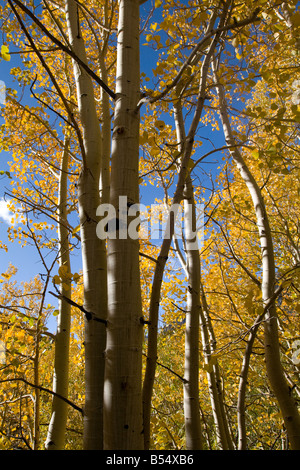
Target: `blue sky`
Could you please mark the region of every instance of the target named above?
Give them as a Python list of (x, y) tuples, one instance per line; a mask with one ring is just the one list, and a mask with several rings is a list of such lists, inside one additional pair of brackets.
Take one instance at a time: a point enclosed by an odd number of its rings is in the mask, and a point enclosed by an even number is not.
[[(41, 260), (35, 247), (28, 244), (24, 247), (16, 241), (12, 242), (9, 241), (7, 232), (8, 228), (11, 224), (11, 214), (7, 206), (9, 199), (5, 192), (11, 192), (11, 184), (14, 180), (5, 175), (0, 175), (0, 238), (1, 242), (7, 245), (7, 252), (0, 248), (0, 274), (6, 271), (10, 263), (17, 267), (18, 271), (14, 278), (19, 284), (23, 281), (28, 281), (40, 273), (44, 274), (45, 270), (42, 265)], [(9, 62), (2, 60), (0, 62), (0, 80), (4, 81), (6, 87), (13, 88), (17, 88), (19, 95), (20, 91), (19, 85), (10, 77), (10, 71), (12, 67), (21, 66), (22, 64), (18, 54), (11, 54), (11, 59)], [(0, 171), (9, 171), (9, 167), (8, 162), (12, 160), (10, 152), (0, 151)], [(57, 301), (52, 295), (48, 294), (46, 298), (46, 304), (50, 303), (56, 307)], [(50, 330), (55, 331), (56, 324), (56, 320), (53, 316), (49, 322), (48, 326)], [(0, 126), (4, 121), (0, 117)], [(53, 271), (53, 275), (57, 273), (57, 268)], [(11, 50), (14, 51), (15, 49), (12, 45)], [(0, 108), (6, 105), (0, 104)], [(81, 258), (77, 257), (79, 262)]]
[[(4, 250), (0, 250), (1, 267), (0, 269), (3, 273), (7, 268), (10, 262), (18, 267), (19, 271), (17, 278), (20, 280), (26, 280), (34, 274), (33, 259), (33, 251), (29, 246), (26, 250), (17, 243), (9, 243), (7, 239), (7, 229), (10, 222), (11, 215), (7, 207), (7, 202), (8, 198), (5, 195), (6, 190), (10, 188), (10, 180), (7, 175), (0, 175), (0, 240), (8, 245), (8, 253), (4, 252)], [(12, 55), (9, 62), (1, 60), (0, 65), (0, 79), (5, 83), (6, 87), (13, 87), (16, 85), (11, 81), (10, 72), (11, 68), (20, 64), (20, 61), (18, 55)], [(10, 153), (2, 151), (0, 153), (0, 171), (9, 171), (9, 167), (7, 163), (11, 158)], [(0, 124), (2, 125), (4, 121), (0, 118)], [(6, 104), (0, 104), (1, 108)]]

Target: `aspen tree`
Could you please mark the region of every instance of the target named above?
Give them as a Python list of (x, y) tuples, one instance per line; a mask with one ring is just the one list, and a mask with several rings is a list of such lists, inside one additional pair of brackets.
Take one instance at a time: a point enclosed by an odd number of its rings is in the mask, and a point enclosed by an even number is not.
[[(142, 401), (141, 397), (142, 363), (142, 347), (143, 333), (139, 265), (139, 243), (127, 230), (120, 226), (115, 237), (108, 237), (108, 316), (104, 400), (104, 444), (106, 449), (143, 449)], [(121, 220), (119, 204), (121, 196), (126, 198), (127, 207), (139, 203), (138, 171), (139, 167), (139, 114), (137, 107), (140, 97), (139, 34), (139, 0), (120, 0), (117, 46), (116, 94), (112, 143), (110, 201)]]
[[(174, 233), (174, 226), (176, 215), (175, 211), (171, 210), (168, 217), (166, 234), (167, 235), (163, 240), (157, 261), (153, 278), (149, 312), (150, 327), (148, 331), (148, 350), (145, 377), (143, 385), (143, 398), (144, 430), (145, 448), (148, 448), (150, 440), (150, 419), (151, 399), (155, 373), (157, 354), (157, 329), (159, 309), (159, 301), (164, 271)], [(201, 65), (200, 77), (196, 104), (192, 120), (184, 141), (182, 144), (182, 151), (178, 178), (172, 201), (171, 207), (175, 208), (183, 199), (184, 190), (188, 173), (188, 167), (190, 159), (194, 146), (194, 140), (205, 103), (209, 67), (220, 37), (220, 30), (215, 30), (215, 34), (211, 33), (218, 20), (221, 29), (226, 22), (229, 8), (228, 1), (219, 12), (214, 11), (211, 15), (207, 26), (206, 35), (202, 41), (209, 47)], [(202, 58), (197, 56), (198, 50), (196, 46), (193, 52), (185, 63), (185, 65), (190, 61), (196, 57), (196, 64)], [(182, 68), (179, 73), (172, 83), (173, 87), (179, 87), (182, 72)]]
[[(202, 435), (199, 406), (199, 323), (201, 306), (200, 301), (200, 261), (197, 230), (196, 212), (195, 208), (194, 191), (190, 174), (188, 174), (186, 180), (185, 187), (183, 192), (184, 202), (185, 252), (186, 250), (186, 257), (185, 268), (188, 280), (186, 320), (185, 331), (185, 343), (184, 408), (186, 435), (186, 448), (189, 450), (201, 450), (203, 446), (202, 441)], [(186, 138), (181, 103), (179, 99), (174, 103), (174, 117), (177, 135), (177, 140), (179, 144), (179, 151), (182, 151), (181, 145), (183, 146)]]
[[(223, 86), (218, 81), (216, 63), (214, 62), (213, 67), (215, 84), (218, 92), (220, 113), (226, 142), (232, 149), (230, 153), (251, 195), (256, 216), (261, 249), (262, 275), (261, 289), (263, 305), (266, 306), (274, 294), (276, 277), (273, 244), (271, 229), (264, 201), (259, 187), (244, 160), (240, 149), (236, 146), (236, 142), (231, 128)], [(285, 378), (280, 356), (278, 337), (278, 321), (275, 304), (271, 303), (265, 313), (264, 330), (264, 336), (265, 358), (267, 375), (279, 405), (292, 449), (295, 450), (300, 449), (300, 418), (295, 399), (291, 396), (289, 386)]]
[[(143, 134), (151, 157), (145, 166), (149, 172), (161, 171), (161, 161), (166, 169), (169, 189), (174, 182), (173, 207), (183, 202), (187, 232), (195, 232), (194, 195), (190, 168), (197, 169), (190, 157), (199, 152), (198, 137), (209, 142), (209, 121), (218, 130), (212, 98), (214, 86), (210, 73), (211, 57), (220, 50), (220, 78), (232, 91), (232, 101), (245, 98), (260, 72), (267, 78), (271, 75), (260, 63), (272, 64), (268, 54), (275, 59), (287, 28), (296, 42), (299, 26), (299, 13), (295, 13), (296, 0), (290, 2), (254, 1), (153, 2), (155, 8), (164, 7), (162, 24), (152, 23), (149, 29), (160, 58), (154, 74), (155, 89), (140, 93), (139, 48), (139, 5), (148, 3), (141, 0), (98, 1), (60, 0), (43, 0), (44, 9), (35, 10), (19, 0), (8, 0), (9, 11), (15, 13), (2, 29), (32, 62), (27, 70), (15, 70), (13, 74), (23, 85), (30, 83), (34, 98), (41, 97), (36, 109), (8, 98), (6, 131), (2, 125), (0, 132), (15, 150), (17, 179), (13, 194), (38, 211), (37, 217), (47, 214), (57, 222), (56, 183), (60, 184), (60, 272), (69, 264), (63, 244), (71, 230), (64, 210), (66, 181), (63, 175), (53, 183), (47, 172), (61, 169), (57, 156), (64, 147), (57, 121), (51, 123), (47, 111), (68, 123), (71, 129), (70, 153), (81, 176), (71, 179), (78, 190), (78, 200), (72, 192), (72, 208), (78, 201), (84, 288), (77, 306), (85, 318), (85, 372), (84, 449), (149, 449), (151, 439), (150, 418), (154, 416), (152, 398), (155, 382), (156, 367), (162, 357), (180, 369), (180, 375), (166, 366), (167, 371), (181, 380), (166, 389), (169, 394), (160, 410), (172, 413), (166, 420), (160, 414), (163, 432), (155, 422), (155, 446), (179, 448), (186, 442), (187, 449), (209, 448), (232, 449), (234, 445), (230, 430), (237, 400), (239, 448), (246, 449), (249, 433), (252, 446), (270, 446), (280, 424), (279, 418), (270, 419), (275, 428), (260, 437), (259, 419), (278, 406), (262, 398), (264, 408), (258, 419), (255, 401), (248, 410), (255, 416), (249, 425), (245, 419), (246, 386), (255, 394), (263, 382), (262, 365), (258, 355), (252, 373), (256, 383), (247, 384), (251, 350), (260, 322), (265, 324), (266, 365), (272, 387), (284, 415), (292, 448), (299, 448), (299, 418), (288, 385), (297, 393), (290, 378), (280, 365), (277, 325), (290, 321), (277, 315), (274, 302), (276, 279), (274, 253), (283, 243), (276, 242), (286, 230), (295, 261), (299, 262), (298, 231), (297, 210), (281, 209), (287, 177), (281, 187), (267, 211), (274, 209), (269, 220), (255, 170), (251, 173), (244, 160), (233, 132), (219, 86), (221, 115), (226, 144), (221, 150), (229, 150), (244, 181), (234, 172), (234, 181), (214, 179), (238, 193), (245, 181), (246, 190), (238, 200), (242, 215), (252, 216), (247, 187), (252, 197), (259, 237), (249, 237), (253, 226), (236, 226), (237, 212), (233, 215), (225, 197), (222, 211), (218, 212), (218, 201), (209, 217), (212, 222), (215, 209), (219, 230), (225, 222), (226, 228), (213, 249), (206, 245), (205, 261), (208, 273), (205, 288), (201, 279), (199, 253), (186, 241), (185, 279), (179, 279), (173, 271), (163, 286), (165, 271), (170, 253), (176, 213), (171, 212), (162, 246), (141, 254), (155, 265), (152, 287), (150, 267), (143, 282), (146, 287), (142, 306), (139, 265), (139, 241), (128, 232), (135, 205), (139, 203), (139, 108), (147, 103), (145, 123), (150, 124)], [(174, 329), (180, 352), (169, 349), (163, 339), (158, 344), (160, 312), (165, 308), (164, 320), (172, 322), (176, 311), (171, 305), (174, 298), (186, 304), (186, 324)], [(55, 393), (47, 447), (63, 448), (67, 404)], [(252, 313), (244, 304), (244, 293), (255, 278), (252, 272), (260, 270), (260, 258), (262, 263), (263, 312), (253, 325)], [(115, 206), (118, 222), (128, 219), (105, 241), (97, 237), (98, 206), (109, 201)], [(67, 338), (62, 344), (57, 336), (54, 389), (67, 395)], [(72, 71), (77, 89), (77, 102), (65, 93), (65, 76), (60, 68), (62, 52), (73, 59)], [(42, 413), (39, 392), (46, 389), (41, 386), (39, 341), (42, 324), (37, 323), (35, 360), (36, 417)], [(112, 76), (106, 68), (106, 51), (117, 44), (116, 94), (102, 87)], [(160, 112), (163, 120), (174, 107), (178, 134), (160, 120), (170, 133), (157, 133), (151, 125)], [(143, 312), (149, 307), (149, 314), (145, 378), (142, 385)], [(277, 66), (274, 74), (282, 102), (286, 99), (284, 77)], [(276, 181), (270, 167), (262, 177), (264, 189), (274, 191)], [(35, 450), (40, 446), (40, 420), (36, 419), (33, 433)], [(245, 28), (257, 19), (257, 5), (263, 10), (262, 26)], [(250, 270), (235, 255), (235, 247), (242, 259), (256, 260)], [(119, 20), (117, 35), (110, 36), (113, 17)], [(258, 133), (264, 126), (256, 114), (252, 122)], [(199, 365), (199, 331), (202, 341), (203, 371)], [(230, 354), (216, 352), (216, 336), (222, 345)], [(244, 357), (239, 348), (245, 336), (249, 335)], [(114, 122), (111, 130), (110, 97), (114, 103)], [(60, 303), (68, 320), (70, 303)], [(191, 126), (185, 133), (180, 112)], [(222, 243), (227, 231), (232, 250)], [(218, 318), (213, 331), (210, 315), (211, 311)], [(120, 198), (126, 197), (125, 210), (121, 215)], [(270, 114), (276, 126), (281, 117), (275, 113)], [(284, 247), (286, 259), (278, 262), (279, 273), (288, 258)], [(62, 285), (62, 295), (69, 298), (71, 292)], [(67, 325), (59, 321), (58, 331), (67, 330)], [(246, 67), (239, 70), (239, 58), (246, 61)], [(213, 152), (217, 152), (217, 140), (211, 139)], [(43, 93), (34, 95), (35, 86), (43, 88)], [(259, 242), (262, 248), (262, 259), (256, 252)], [(19, 21), (21, 34), (12, 31)], [(289, 64), (282, 63), (281, 69), (290, 71)], [(214, 265), (216, 252), (219, 257), (219, 268)], [(293, 336), (282, 343), (292, 346)], [(34, 63), (34, 57), (40, 58), (41, 68)], [(300, 117), (294, 103), (294, 118)], [(172, 329), (164, 338), (174, 338)], [(255, 62), (253, 75), (247, 70)], [(273, 22), (277, 14), (281, 24)], [(292, 144), (289, 139), (281, 149)], [(160, 400), (155, 392), (155, 405)], [(168, 384), (167, 373), (162, 382)], [(92, 70), (100, 68), (99, 76)], [(277, 134), (282, 140), (284, 131)]]
[[(86, 389), (84, 415), (84, 449), (89, 450), (103, 449), (103, 391), (104, 369), (104, 355), (106, 340), (105, 322), (107, 314), (106, 259), (105, 240), (101, 240), (96, 233), (97, 221), (96, 217), (97, 209), (101, 202), (99, 191), (101, 168), (102, 146), (102, 136), (96, 109), (93, 85), (90, 75), (74, 59), (73, 64), (79, 112), (83, 136), (82, 170), (78, 182), (78, 199), (82, 253), (84, 289), (84, 309), (91, 314), (85, 321), (85, 359)], [(66, 0), (65, 4), (69, 39), (72, 50), (83, 63), (87, 64), (84, 41), (81, 33), (80, 26), (79, 10), (75, 0)]]
[[(201, 266), (197, 236), (197, 218), (194, 196), (194, 190), (191, 175), (187, 175), (184, 193), (184, 222), (186, 237), (185, 241), (186, 261), (182, 261), (188, 282), (187, 297), (186, 331), (185, 348), (185, 382), (184, 386), (185, 396), (184, 402), (185, 406), (186, 434), (187, 448), (192, 449), (202, 448), (201, 428), (199, 410), (199, 392), (198, 388), (199, 374), (199, 331), (201, 331), (202, 339), (202, 348), (206, 364), (209, 387), (218, 443), (220, 448), (224, 450), (234, 449), (229, 430), (228, 422), (224, 406), (217, 360), (212, 365), (213, 357), (213, 347), (215, 340), (212, 326), (209, 316), (208, 307), (201, 279)], [(184, 124), (180, 99), (174, 103), (174, 117), (176, 125), (178, 142), (184, 142), (185, 138), (184, 131)]]
[[(59, 259), (60, 272), (61, 276), (61, 293), (62, 297), (71, 298), (71, 280), (70, 275), (71, 271), (69, 237), (69, 233), (67, 219), (67, 201), (68, 179), (69, 153), (69, 148), (70, 142), (69, 131), (67, 128), (65, 139), (65, 145), (62, 152), (61, 167), (59, 177), (58, 216)], [(71, 314), (71, 305), (63, 298), (59, 300), (59, 313), (57, 321), (57, 328), (55, 340), (55, 355), (53, 385), (53, 392), (68, 399), (69, 381), (69, 352), (70, 336)], [(45, 448), (48, 450), (64, 450), (68, 408), (67, 403), (56, 396), (53, 397), (52, 412)]]

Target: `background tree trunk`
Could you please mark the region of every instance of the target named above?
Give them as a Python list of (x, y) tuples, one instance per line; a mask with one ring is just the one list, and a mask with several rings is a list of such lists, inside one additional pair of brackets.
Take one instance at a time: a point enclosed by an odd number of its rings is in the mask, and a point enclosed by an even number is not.
[[(231, 154), (236, 165), (248, 189), (252, 199), (257, 221), (257, 225), (260, 241), (262, 260), (262, 296), (263, 306), (274, 296), (276, 282), (274, 253), (272, 236), (268, 216), (260, 189), (244, 160), (232, 133), (226, 103), (224, 91), (222, 86), (218, 84), (215, 65), (214, 70), (215, 81), (219, 97), (219, 101), (220, 111), (226, 143), (232, 148)], [(280, 356), (280, 349), (279, 345), (276, 307), (273, 302), (266, 312), (264, 324), (264, 336), (265, 358), (267, 374), (270, 384), (278, 402), (283, 418), (291, 446), (293, 450), (300, 450), (300, 417), (297, 408), (297, 404), (295, 400), (291, 395), (288, 383), (285, 378)]]
[[(186, 448), (189, 450), (201, 450), (203, 446), (200, 415), (199, 390), (199, 322), (201, 306), (200, 301), (200, 287), (201, 277), (200, 258), (197, 236), (197, 230), (196, 211), (194, 197), (194, 191), (190, 175), (187, 175), (183, 196), (184, 196), (184, 218), (185, 240), (186, 262), (185, 268), (188, 279), (185, 333), (184, 400), (184, 410), (186, 441)], [(174, 105), (174, 115), (179, 151), (182, 152), (186, 138), (181, 103), (178, 99)]]
[[(166, 232), (156, 264), (152, 285), (149, 312), (148, 345), (146, 368), (143, 386), (143, 401), (144, 433), (145, 449), (148, 448), (150, 441), (150, 427), (151, 403), (156, 366), (157, 354), (157, 329), (159, 312), (160, 296), (165, 266), (167, 261), (174, 231), (174, 226), (176, 214), (172, 209), (169, 214), (166, 226)], [(203, 109), (206, 95), (207, 79), (210, 62), (218, 42), (219, 34), (216, 34), (211, 41), (201, 67), (199, 90), (194, 113), (190, 127), (185, 139), (181, 144), (182, 153), (180, 163), (180, 168), (177, 183), (172, 202), (172, 206), (175, 210), (176, 206), (182, 202), (188, 171), (188, 166), (193, 149), (195, 137)], [(217, 15), (214, 11), (211, 16), (207, 30), (210, 31), (216, 22)], [(228, 6), (220, 14), (221, 18), (219, 22), (223, 25), (227, 15)], [(180, 83), (176, 85), (179, 90)]]
[[(64, 300), (59, 300), (59, 314), (57, 318), (57, 329), (55, 339), (55, 355), (54, 366), (53, 391), (59, 395), (68, 398), (69, 364), (69, 351), (70, 335), (71, 313), (71, 305)], [(69, 146), (69, 136), (65, 136), (65, 146), (63, 150), (61, 168), (59, 178), (58, 213), (59, 260), (59, 266), (66, 270), (66, 274), (71, 272), (70, 259), (69, 236), (69, 232), (67, 224), (67, 200), (68, 178)], [(52, 403), (52, 413), (45, 445), (46, 450), (60, 450), (64, 449), (68, 407), (67, 403), (54, 395)], [(71, 299), (71, 279), (65, 275), (61, 286), (61, 294)]]
[(201, 307), (200, 300), (200, 258), (198, 249), (195, 248), (197, 234), (196, 225), (196, 214), (192, 183), (189, 176), (185, 189), (184, 212), (184, 223), (186, 235), (185, 243), (186, 249), (188, 280), (185, 343), (185, 370), (184, 377), (186, 381), (184, 385), (184, 407), (186, 438), (186, 446), (187, 450), (201, 450), (203, 445), (202, 442), (202, 437), (200, 415), (199, 390), (199, 316)]
[[(216, 430), (217, 441), (220, 449), (225, 450), (233, 450), (234, 448), (227, 416), (224, 403), (224, 396), (218, 361), (218, 359), (212, 357), (216, 347), (216, 341), (209, 313), (209, 310), (202, 282), (200, 286), (201, 296), (200, 327), (202, 336), (202, 347), (205, 363), (208, 367), (207, 376), (209, 387), (209, 391)], [(210, 365), (210, 359), (212, 362)]]

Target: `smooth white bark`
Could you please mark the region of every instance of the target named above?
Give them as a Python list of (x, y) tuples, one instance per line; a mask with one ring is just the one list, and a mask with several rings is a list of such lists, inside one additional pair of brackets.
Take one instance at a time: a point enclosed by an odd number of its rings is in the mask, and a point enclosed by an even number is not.
[[(70, 304), (64, 300), (59, 300), (59, 314), (57, 318), (57, 329), (55, 337), (55, 354), (53, 384), (53, 392), (68, 399), (69, 371), (69, 348), (70, 338), (71, 308)], [(59, 261), (59, 266), (65, 268), (69, 274), (71, 270), (70, 265), (69, 233), (67, 221), (67, 196), (68, 184), (69, 140), (68, 135), (65, 140), (59, 179), (58, 214)], [(68, 404), (55, 395), (52, 402), (52, 413), (45, 445), (46, 450), (63, 450), (65, 445), (65, 437), (67, 420)], [(66, 297), (71, 298), (71, 285), (70, 278), (66, 277), (61, 285), (61, 294)]]
[[(161, 287), (163, 279), (164, 271), (171, 245), (172, 238), (174, 234), (174, 222), (176, 215), (174, 211), (170, 211), (167, 222), (167, 234), (162, 243), (159, 255), (157, 259), (152, 284), (149, 312), (148, 344), (146, 368), (143, 386), (143, 408), (145, 449), (149, 449), (150, 437), (150, 427), (151, 403), (156, 366), (157, 354), (157, 330), (159, 311)], [(181, 203), (188, 173), (188, 165), (193, 150), (195, 137), (203, 109), (206, 96), (207, 81), (209, 66), (220, 36), (217, 32), (213, 38), (212, 38), (201, 67), (199, 89), (194, 113), (190, 127), (182, 146), (182, 153), (178, 178), (171, 206), (175, 207)], [(228, 6), (225, 5), (223, 10), (220, 15), (219, 24), (223, 26), (227, 16), (228, 10)], [(213, 12), (208, 27), (208, 31), (212, 30), (217, 19), (217, 14)], [(179, 82), (174, 83), (179, 88)]]
[[(90, 75), (73, 60), (74, 73), (77, 92), (77, 97), (84, 149), (82, 170), (78, 182), (78, 201), (81, 230), (80, 230), (82, 249), (83, 277), (84, 287), (84, 309), (91, 313), (91, 319), (85, 318), (85, 381), (84, 432), (84, 450), (95, 450), (103, 448), (103, 396), (106, 335), (104, 323), (98, 322), (94, 318), (105, 320), (107, 315), (107, 288), (106, 253), (105, 242), (97, 237), (96, 230), (97, 223), (96, 214), (100, 201), (99, 191), (101, 168), (102, 144), (102, 137), (95, 102), (93, 85)], [(75, 0), (66, 0), (66, 11), (69, 41), (74, 52), (83, 62), (87, 62), (84, 43), (81, 35), (77, 4)]]
[[(237, 145), (231, 129), (223, 87), (218, 84), (216, 68), (214, 64), (214, 71), (215, 81), (219, 97), (220, 112), (226, 143), (232, 148), (231, 153), (233, 159), (248, 189), (252, 199), (257, 221), (257, 227), (260, 241), (262, 265), (262, 282), (261, 287), (263, 306), (267, 305), (269, 301), (274, 295), (276, 282), (275, 269), (275, 263), (272, 236), (268, 216), (260, 188), (245, 162)], [(297, 408), (297, 404), (290, 392), (289, 386), (285, 378), (280, 356), (280, 351), (278, 335), (278, 321), (275, 303), (271, 303), (265, 315), (264, 328), (265, 359), (267, 375), (272, 389), (278, 402), (283, 418), (291, 446), (293, 450), (300, 450), (300, 417)]]
[[(187, 175), (183, 196), (184, 196), (184, 218), (185, 240), (186, 262), (185, 268), (188, 283), (185, 331), (184, 386), (184, 408), (185, 430), (186, 446), (187, 450), (201, 450), (203, 445), (200, 415), (199, 392), (199, 321), (201, 308), (200, 299), (200, 284), (201, 280), (200, 271), (200, 259), (197, 235), (197, 230), (196, 211), (194, 197), (194, 189), (192, 183), (191, 176)], [(179, 100), (174, 103), (174, 115), (179, 151), (182, 152), (186, 138), (181, 103)]]
[[(105, 380), (104, 437), (105, 449), (143, 449), (142, 396), (142, 352), (143, 326), (141, 322), (142, 310), (139, 265), (139, 242), (125, 234), (122, 239), (121, 230), (117, 230), (116, 239), (108, 238), (108, 314)], [(139, 40), (139, 0), (120, 0), (119, 11), (117, 59), (116, 95), (112, 144), (111, 171), (111, 186), (110, 201), (119, 215), (119, 197), (126, 197), (128, 204), (139, 204), (138, 172), (139, 168), (139, 129), (140, 117), (136, 110), (140, 95)]]
[(186, 326), (185, 333), (185, 368), (184, 377), (186, 381), (184, 384), (184, 409), (186, 436), (186, 446), (187, 450), (202, 450), (202, 437), (199, 402), (199, 316), (201, 307), (200, 302), (200, 262), (199, 251), (195, 249), (197, 233), (196, 228), (196, 214), (193, 196), (193, 190), (190, 178), (189, 177), (186, 186), (184, 205), (186, 240), (186, 252), (188, 279), (187, 300)]

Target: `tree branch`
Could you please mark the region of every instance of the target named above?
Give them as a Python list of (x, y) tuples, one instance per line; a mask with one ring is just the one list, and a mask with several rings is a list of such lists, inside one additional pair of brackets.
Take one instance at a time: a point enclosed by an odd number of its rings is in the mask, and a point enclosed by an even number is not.
[[(67, 101), (64, 96), (63, 92), (61, 91), (60, 87), (53, 74), (46, 62), (44, 58), (36, 46), (31, 36), (27, 30), (21, 18), (13, 4), (12, 0), (8, 0), (9, 3), (22, 29), (30, 43), (31, 46), (34, 50), (42, 64), (49, 76), (63, 103), (73, 127), (75, 128), (81, 150), (83, 160), (85, 161), (85, 150), (82, 139), (81, 133), (79, 127), (69, 106)], [(13, 0), (19, 4), (18, 0)]]
[(17, 378), (0, 380), (0, 384), (1, 383), (16, 381), (20, 381), (30, 386), (31, 387), (36, 388), (40, 390), (48, 393), (59, 398), (64, 401), (76, 410), (83, 414), (83, 409), (61, 395), (49, 389), (42, 386), (36, 385), (23, 378)]
[(15, 10), (12, 4), (12, 1), (19, 6), (19, 8), (29, 16), (48, 38), (52, 40), (59, 48), (65, 52), (70, 56), (91, 76), (108, 94), (114, 101), (116, 96), (115, 94), (89, 66), (84, 62), (70, 49), (48, 31), (47, 29), (35, 15), (24, 5), (18, 0), (8, 0), (9, 3), (14, 11)]
[[(188, 383), (188, 381), (173, 370), (167, 366), (161, 363), (156, 360), (156, 364), (163, 368), (167, 370), (171, 373), (177, 377), (184, 383)], [(144, 352), (143, 354), (146, 358), (147, 359), (148, 357)]]
[(49, 292), (50, 294), (59, 299), (65, 301), (71, 305), (77, 308), (85, 314), (87, 321), (93, 319), (93, 320), (104, 324), (107, 325), (107, 321), (103, 319), (96, 317), (94, 313), (90, 312), (87, 311), (83, 306), (78, 304), (72, 300), (65, 296), (59, 293), (60, 294), (56, 294), (50, 291)]
[(244, 20), (240, 21), (233, 21), (232, 23), (213, 29), (212, 27), (216, 18), (213, 14), (210, 23), (207, 29), (207, 33), (194, 48), (191, 53), (182, 66), (179, 71), (177, 75), (171, 83), (158, 95), (154, 97), (148, 96), (141, 99), (137, 106), (137, 112), (144, 103), (153, 103), (157, 101), (167, 95), (169, 91), (175, 87), (178, 83), (187, 67), (190, 65), (197, 55), (201, 48), (207, 47), (207, 43), (213, 36), (221, 34), (223, 32), (243, 27), (254, 22), (260, 21), (258, 14), (261, 9), (257, 8), (250, 17)]

